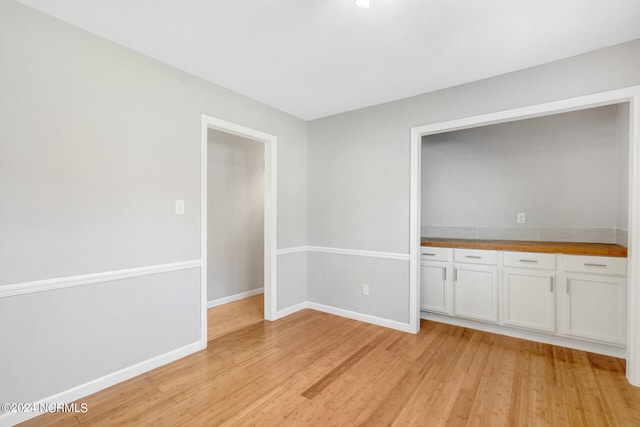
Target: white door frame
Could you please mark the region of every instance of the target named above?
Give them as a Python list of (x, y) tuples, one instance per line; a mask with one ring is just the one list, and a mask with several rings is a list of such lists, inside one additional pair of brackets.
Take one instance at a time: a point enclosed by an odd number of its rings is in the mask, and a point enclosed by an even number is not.
[(420, 253), (420, 241), (421, 225), (420, 221), (421, 173), (421, 144), (422, 136), (543, 116), (620, 103), (629, 103), (629, 231), (627, 317), (627, 380), (634, 385), (640, 387), (640, 157), (640, 86), (631, 87), (530, 106), (411, 128), (410, 228), (410, 326), (416, 333), (419, 329), (420, 315), (419, 301)]
[(259, 142), (264, 143), (265, 178), (264, 207), (264, 315), (266, 320), (275, 320), (277, 309), (277, 272), (276, 253), (277, 241), (277, 137), (241, 125), (202, 114), (201, 165), (201, 255), (202, 262), (201, 275), (202, 321), (202, 339), (206, 342), (207, 330), (207, 202), (208, 130), (212, 129)]

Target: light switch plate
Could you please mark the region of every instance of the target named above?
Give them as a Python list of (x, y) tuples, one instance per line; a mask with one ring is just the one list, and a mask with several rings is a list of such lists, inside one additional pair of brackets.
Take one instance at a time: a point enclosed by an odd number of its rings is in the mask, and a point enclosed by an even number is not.
[(178, 215), (184, 215), (185, 211), (185, 204), (184, 200), (175, 200), (175, 214)]

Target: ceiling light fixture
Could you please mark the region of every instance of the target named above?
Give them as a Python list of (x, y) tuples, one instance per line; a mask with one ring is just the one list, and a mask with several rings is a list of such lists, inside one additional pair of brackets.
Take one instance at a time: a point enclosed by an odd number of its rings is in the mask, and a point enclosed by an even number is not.
[(359, 7), (368, 9), (370, 6), (370, 0), (356, 0), (355, 3)]

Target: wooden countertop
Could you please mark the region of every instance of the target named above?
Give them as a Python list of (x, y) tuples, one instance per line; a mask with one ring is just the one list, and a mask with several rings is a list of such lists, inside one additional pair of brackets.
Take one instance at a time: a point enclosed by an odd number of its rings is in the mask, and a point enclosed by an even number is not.
[(552, 253), (557, 253), (573, 255), (585, 255), (619, 257), (627, 257), (627, 248), (614, 244), (571, 242), (551, 242), (529, 241), (492, 240), (455, 239), (433, 238), (421, 238), (421, 246), (453, 248), (478, 249), (529, 252)]

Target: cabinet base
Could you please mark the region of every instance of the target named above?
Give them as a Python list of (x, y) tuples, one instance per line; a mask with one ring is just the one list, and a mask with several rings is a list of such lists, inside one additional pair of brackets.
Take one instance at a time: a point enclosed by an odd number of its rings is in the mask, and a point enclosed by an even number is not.
[(585, 341), (559, 336), (524, 330), (507, 326), (487, 323), (421, 311), (420, 316), (422, 319), (464, 327), (497, 334), (564, 347), (626, 359), (626, 348), (617, 346)]

